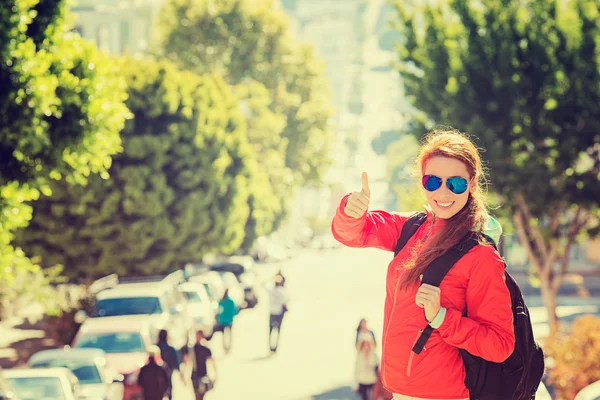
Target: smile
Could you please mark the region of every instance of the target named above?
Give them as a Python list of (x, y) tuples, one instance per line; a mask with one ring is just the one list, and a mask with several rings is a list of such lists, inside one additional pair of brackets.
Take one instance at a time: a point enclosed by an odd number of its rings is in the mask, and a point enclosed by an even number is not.
[(444, 209), (450, 208), (454, 203), (454, 201), (446, 202), (441, 202), (435, 201), (436, 205), (441, 208)]

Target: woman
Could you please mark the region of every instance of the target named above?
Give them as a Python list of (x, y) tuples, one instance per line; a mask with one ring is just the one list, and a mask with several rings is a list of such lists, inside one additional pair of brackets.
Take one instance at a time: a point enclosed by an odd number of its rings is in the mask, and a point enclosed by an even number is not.
[[(394, 399), (469, 399), (469, 393), (464, 383), (465, 369), (458, 349), (464, 349), (472, 354), (493, 362), (503, 362), (514, 350), (514, 335), (510, 295), (504, 281), (504, 263), (493, 247), (481, 242), (455, 264), (438, 288), (420, 282), (423, 272), (431, 262), (459, 242), (472, 231), (482, 231), (487, 228), (488, 215), (483, 199), (482, 185), (484, 176), (481, 160), (476, 147), (465, 135), (453, 130), (436, 132), (429, 134), (416, 161), (422, 187), (428, 202), (427, 219), (388, 266), (387, 272), (381, 371), (383, 384), (394, 395)], [(367, 176), (364, 172), (362, 190), (343, 197), (332, 223), (332, 231), (337, 240), (350, 247), (372, 247), (390, 251), (394, 250), (403, 225), (412, 214), (401, 215), (380, 211), (368, 211), (370, 192)], [(434, 330), (423, 351), (417, 354), (411, 350), (421, 332), (429, 323)]]
[(219, 303), (219, 311), (217, 319), (218, 324), (220, 329), (223, 333), (223, 349), (228, 353), (231, 347), (232, 336), (232, 332), (231, 332), (234, 319), (238, 312), (238, 310), (233, 300), (229, 295), (229, 290), (225, 290), (224, 294), (222, 298)]
[(355, 380), (357, 384), (356, 390), (362, 400), (372, 400), (371, 396), (373, 388), (377, 382), (378, 378), (378, 367), (379, 361), (375, 353), (374, 348), (375, 346), (373, 341), (369, 339), (365, 340), (361, 340), (358, 345), (359, 349), (356, 360), (355, 369)]
[(376, 340), (373, 331), (368, 328), (366, 319), (361, 319), (357, 328), (356, 340), (355, 344), (358, 352), (360, 348), (360, 342), (364, 340), (371, 340), (376, 348)]

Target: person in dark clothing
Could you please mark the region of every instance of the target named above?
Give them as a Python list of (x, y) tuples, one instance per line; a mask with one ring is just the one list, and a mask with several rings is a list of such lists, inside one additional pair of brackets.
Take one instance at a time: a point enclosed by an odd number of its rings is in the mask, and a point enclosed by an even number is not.
[(143, 390), (143, 400), (162, 400), (170, 385), (170, 379), (163, 367), (157, 364), (155, 357), (161, 353), (157, 346), (152, 346), (149, 352), (148, 362), (145, 366), (141, 368), (138, 378), (138, 383)]
[[(194, 347), (195, 362), (196, 362), (194, 385), (196, 389), (196, 400), (202, 400), (207, 392), (212, 389), (216, 380), (216, 365), (212, 357), (212, 351), (207, 346), (207, 342), (204, 334), (202, 330), (197, 330), (197, 341)], [(208, 367), (209, 361), (213, 370), (212, 380), (208, 372)]]
[(269, 343), (272, 354), (273, 353), (277, 352), (283, 319), (285, 314), (288, 310), (287, 303), (287, 295), (285, 290), (283, 281), (276, 276), (275, 285), (270, 291), (269, 296), (270, 300), (269, 339)]
[[(157, 345), (160, 350), (161, 357), (165, 364), (165, 368), (169, 377), (169, 382), (172, 383), (172, 376), (177, 370), (177, 373), (181, 374), (180, 369), (180, 355), (178, 351), (174, 348), (168, 344), (168, 332), (164, 329), (159, 332), (158, 342)], [(169, 400), (172, 400), (172, 394), (169, 390)], [(181, 376), (181, 381), (184, 382), (183, 376)], [(168, 386), (171, 387), (171, 384)]]

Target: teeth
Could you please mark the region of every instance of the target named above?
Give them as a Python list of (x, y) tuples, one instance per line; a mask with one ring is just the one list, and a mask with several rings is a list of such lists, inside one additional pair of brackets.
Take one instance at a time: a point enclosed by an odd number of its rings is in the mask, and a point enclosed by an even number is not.
[(454, 203), (452, 202), (444, 203), (438, 202), (438, 206), (439, 205), (443, 207), (448, 207)]

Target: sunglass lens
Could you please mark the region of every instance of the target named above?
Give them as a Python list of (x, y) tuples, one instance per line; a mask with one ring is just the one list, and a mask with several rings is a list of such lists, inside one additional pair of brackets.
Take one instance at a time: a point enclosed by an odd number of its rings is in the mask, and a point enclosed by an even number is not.
[(432, 175), (424, 175), (422, 179), (422, 184), (425, 189), (429, 191), (434, 191), (440, 188), (440, 187), (442, 183), (442, 179), (436, 176)]
[(457, 194), (461, 194), (465, 192), (467, 190), (468, 182), (467, 180), (461, 177), (452, 177), (447, 179), (447, 186), (453, 193)]

